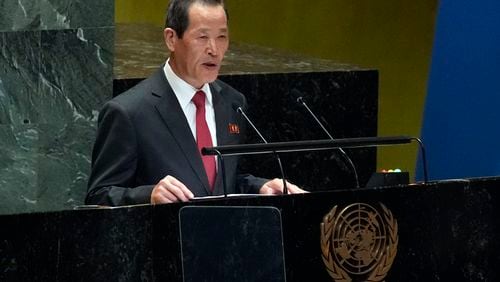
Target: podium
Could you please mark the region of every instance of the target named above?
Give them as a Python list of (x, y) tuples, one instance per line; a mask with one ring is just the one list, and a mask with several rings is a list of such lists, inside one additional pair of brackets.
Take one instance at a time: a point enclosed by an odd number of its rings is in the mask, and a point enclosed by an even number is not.
[[(499, 263), (500, 235), (500, 177), (453, 180), (371, 189), (328, 191), (297, 195), (233, 197), (210, 199), (181, 204), (151, 205), (0, 216), (0, 267), (0, 281), (187, 281), (183, 268), (194, 257), (186, 258), (185, 239), (182, 234), (184, 218), (182, 211), (201, 208), (221, 207), (225, 208), (240, 207), (241, 214), (248, 216), (249, 230), (255, 230), (255, 226), (268, 226), (265, 222), (250, 219), (250, 208), (258, 207), (271, 212), (272, 216), (262, 216), (262, 220), (275, 224), (274, 229), (263, 232), (271, 240), (258, 242), (260, 255), (269, 250), (267, 259), (277, 262), (272, 270), (280, 269), (281, 255), (286, 281), (336, 281), (331, 274), (342, 277), (341, 269), (354, 281), (366, 280), (376, 270), (363, 268), (381, 259), (380, 255), (369, 256), (368, 250), (392, 250), (392, 264), (388, 265), (389, 255), (384, 254), (385, 281), (498, 281), (500, 277)], [(384, 234), (385, 246), (381, 242), (382, 235), (373, 233), (374, 237), (366, 237), (369, 232), (352, 232), (348, 229), (336, 228), (331, 219), (339, 219), (339, 215), (345, 215), (344, 226), (356, 226), (356, 222), (349, 219), (357, 213), (368, 215), (358, 218), (360, 227), (377, 221), (375, 216), (370, 217), (371, 208), (378, 211), (382, 223), (393, 229)], [(265, 270), (269, 263), (257, 261), (252, 265), (237, 265), (244, 253), (233, 252), (233, 258), (219, 265), (223, 273), (241, 267), (247, 271)], [(226, 222), (212, 219), (215, 226), (226, 226), (216, 232), (222, 233), (231, 226), (226, 216)], [(194, 270), (212, 271), (202, 262), (191, 261), (196, 266)], [(233, 276), (224, 281), (250, 281), (243, 275), (238, 277)], [(279, 221), (281, 225), (283, 253), (280, 253), (279, 242)], [(280, 277), (265, 277), (261, 281), (282, 281)], [(355, 249), (343, 249), (342, 243)], [(247, 234), (249, 238), (258, 238), (253, 234)], [(355, 274), (357, 268), (365, 274)], [(251, 251), (247, 243), (244, 249)]]
[(276, 207), (256, 206), (187, 206), (180, 209), (179, 216), (181, 255), (183, 281), (280, 281), (286, 282), (281, 219), (281, 212)]

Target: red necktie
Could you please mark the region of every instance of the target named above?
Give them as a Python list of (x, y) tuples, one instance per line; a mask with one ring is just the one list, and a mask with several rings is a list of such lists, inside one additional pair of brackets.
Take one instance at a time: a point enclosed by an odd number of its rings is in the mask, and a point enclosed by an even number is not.
[[(211, 136), (205, 117), (205, 93), (202, 91), (197, 91), (192, 100), (196, 107), (196, 139), (198, 148), (201, 154), (201, 149), (204, 147), (212, 147), (213, 145)], [(214, 186), (216, 177), (216, 164), (214, 156), (205, 156), (201, 155), (211, 190), (213, 191)]]

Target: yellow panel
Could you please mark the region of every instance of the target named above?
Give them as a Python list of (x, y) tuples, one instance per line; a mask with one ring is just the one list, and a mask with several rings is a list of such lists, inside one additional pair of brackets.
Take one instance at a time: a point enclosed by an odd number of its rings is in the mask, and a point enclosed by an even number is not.
[(164, 21), (166, 9), (168, 5), (168, 1), (162, 0), (116, 0), (115, 3), (115, 23), (147, 23), (152, 24), (158, 26), (164, 26)]

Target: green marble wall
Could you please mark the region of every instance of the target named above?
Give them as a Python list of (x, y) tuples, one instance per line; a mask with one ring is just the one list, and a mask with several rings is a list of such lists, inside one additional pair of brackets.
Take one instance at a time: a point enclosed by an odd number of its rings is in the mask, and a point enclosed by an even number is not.
[(112, 95), (112, 76), (114, 21), (114, 1), (90, 0), (0, 0), (0, 195), (0, 214), (68, 209), (83, 203), (90, 164), (91, 147), (94, 139), (97, 114), (102, 103)]

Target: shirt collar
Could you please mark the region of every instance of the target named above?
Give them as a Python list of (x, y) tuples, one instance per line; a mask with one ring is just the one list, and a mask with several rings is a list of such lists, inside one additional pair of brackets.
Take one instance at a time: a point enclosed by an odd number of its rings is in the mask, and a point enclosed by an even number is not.
[(169, 59), (167, 59), (163, 69), (166, 77), (180, 104), (181, 108), (185, 109), (191, 101), (197, 91), (202, 90), (206, 95), (206, 100), (209, 105), (213, 105), (212, 102), (212, 96), (208, 82), (204, 84), (201, 89), (198, 89), (189, 84), (178, 76), (174, 72), (169, 64)]

